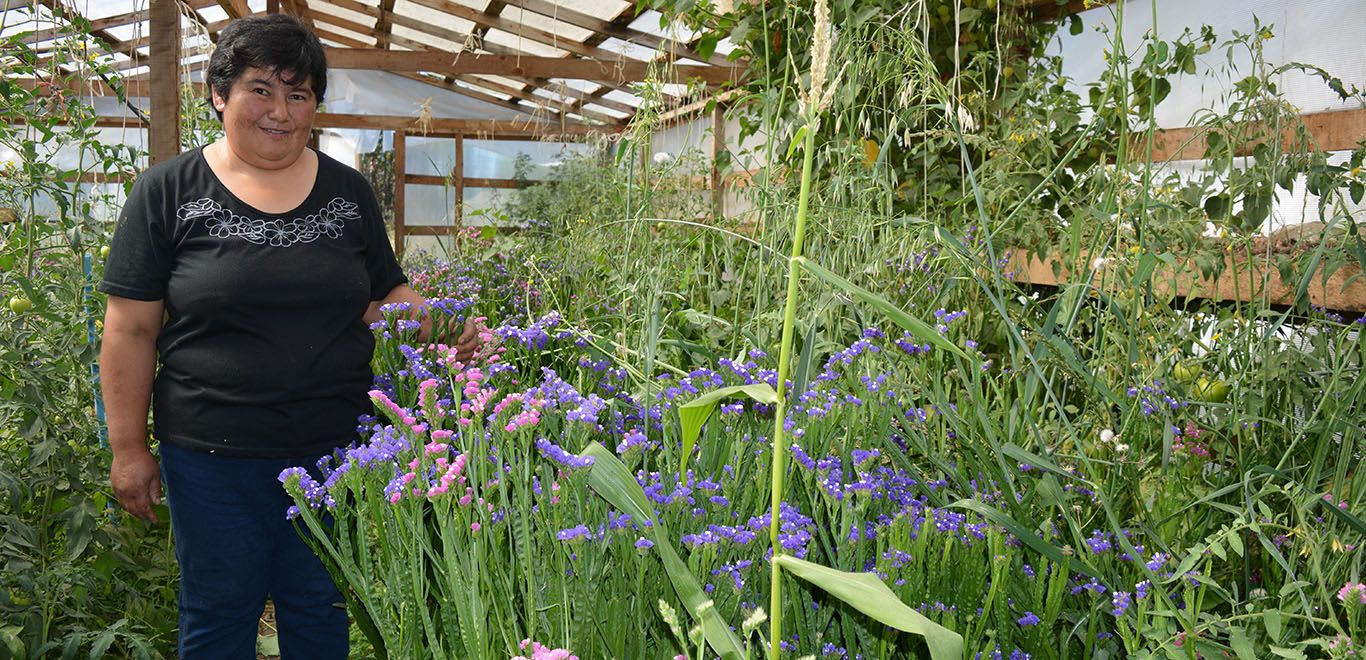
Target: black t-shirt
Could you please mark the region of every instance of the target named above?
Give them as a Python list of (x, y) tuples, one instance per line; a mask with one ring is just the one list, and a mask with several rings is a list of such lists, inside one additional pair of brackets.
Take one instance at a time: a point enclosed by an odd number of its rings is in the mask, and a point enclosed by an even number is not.
[(235, 456), (276, 457), (303, 456), (346, 445), (355, 439), (356, 417), (372, 410), (367, 394), (372, 382), (370, 363), (375, 341), (361, 318), (371, 301), (382, 299), (392, 288), (407, 281), (394, 256), (372, 188), (356, 171), (321, 153), (314, 190), (296, 210), (281, 214), (263, 213), (237, 199), (213, 174), (199, 148), (150, 168), (138, 178), (119, 218), (100, 291), (135, 300), (163, 300), (168, 318), (157, 340), (160, 365), (152, 394), (155, 437), (186, 448)]

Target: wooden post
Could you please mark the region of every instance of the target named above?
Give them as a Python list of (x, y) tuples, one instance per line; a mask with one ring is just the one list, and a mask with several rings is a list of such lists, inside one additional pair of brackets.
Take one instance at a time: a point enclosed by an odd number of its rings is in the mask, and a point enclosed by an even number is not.
[(463, 171), (464, 157), (463, 153), (464, 145), (463, 134), (457, 133), (454, 138), (455, 144), (455, 155), (452, 173), (454, 188), (454, 213), (451, 233), (454, 241), (455, 236), (463, 226), (463, 213), (465, 178)]
[(718, 162), (720, 154), (725, 150), (725, 121), (723, 107), (718, 100), (712, 114), (712, 126), (713, 138), (710, 177), (710, 182), (712, 193), (714, 220), (721, 220), (724, 216), (724, 196), (723, 183)]
[(406, 135), (404, 131), (400, 130), (394, 132), (393, 142), (394, 150), (393, 175), (395, 188), (393, 200), (395, 255), (401, 259), (404, 251), (405, 237), (405, 220), (404, 197), (406, 185)]
[(154, 164), (174, 157), (180, 153), (180, 115), (179, 62), (181, 37), (178, 4), (176, 0), (151, 0), (150, 6), (149, 45), (151, 116), (153, 120), (150, 127), (150, 162)]

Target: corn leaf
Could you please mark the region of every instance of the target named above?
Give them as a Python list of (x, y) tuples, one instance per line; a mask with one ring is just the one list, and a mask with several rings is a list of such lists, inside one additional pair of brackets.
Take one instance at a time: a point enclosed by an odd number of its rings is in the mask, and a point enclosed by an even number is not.
[(682, 450), (679, 469), (682, 473), (703, 426), (712, 414), (721, 400), (738, 394), (743, 394), (760, 403), (777, 404), (777, 393), (769, 385), (761, 383), (748, 385), (727, 387), (709, 392), (679, 407), (680, 422), (683, 438)]
[(964, 643), (961, 635), (932, 621), (904, 603), (877, 577), (868, 573), (854, 573), (842, 571), (779, 553), (774, 559), (781, 567), (796, 576), (818, 587), (874, 619), (891, 627), (923, 637), (934, 660), (962, 659), (964, 653)]
[(701, 623), (704, 637), (713, 650), (724, 660), (739, 660), (745, 656), (742, 644), (717, 612), (713, 603), (674, 548), (667, 529), (656, 517), (644, 491), (624, 464), (601, 444), (595, 442), (589, 444), (579, 455), (596, 459), (588, 475), (588, 485), (612, 505), (643, 525), (649, 523), (645, 530), (654, 543), (653, 550), (659, 554), (671, 582), (680, 599), (694, 619)]

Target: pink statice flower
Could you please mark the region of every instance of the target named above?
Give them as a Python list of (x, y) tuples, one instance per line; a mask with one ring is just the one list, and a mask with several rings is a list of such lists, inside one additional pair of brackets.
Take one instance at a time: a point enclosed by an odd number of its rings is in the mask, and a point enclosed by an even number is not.
[(510, 660), (578, 660), (578, 657), (565, 649), (551, 649), (529, 639), (525, 639), (519, 644), (519, 648), (525, 652), (530, 645), (531, 654), (528, 656), (514, 656)]

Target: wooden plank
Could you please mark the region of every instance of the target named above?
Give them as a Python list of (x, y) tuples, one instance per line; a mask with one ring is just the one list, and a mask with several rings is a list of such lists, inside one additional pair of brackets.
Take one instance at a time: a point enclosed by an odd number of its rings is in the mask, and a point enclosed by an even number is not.
[[(1241, 301), (1264, 300), (1273, 305), (1294, 305), (1295, 282), (1284, 281), (1273, 263), (1261, 255), (1235, 255), (1225, 256), (1225, 269), (1215, 278), (1205, 278), (1191, 262), (1176, 268), (1160, 264), (1151, 278), (1155, 291), (1184, 298), (1202, 298), (1221, 301)], [(1311, 303), (1335, 311), (1366, 312), (1366, 283), (1358, 266), (1346, 263), (1325, 280), (1317, 275), (1306, 292)], [(1015, 281), (1050, 286), (1079, 281), (1089, 269), (1089, 256), (1072, 265), (1058, 261), (1059, 273), (1054, 275), (1055, 260), (1045, 260), (1017, 251), (1012, 254), (1007, 270)], [(1128, 282), (1116, 282), (1098, 272), (1093, 279), (1093, 283), (1109, 290), (1129, 288)]]
[(381, 48), (387, 48), (389, 36), (392, 31), (392, 25), (391, 18), (394, 14), (394, 7), (396, 0), (381, 0), (378, 10), (379, 14), (374, 30), (377, 46)]
[(234, 20), (249, 16), (252, 12), (248, 5), (246, 0), (217, 0), (217, 4), (228, 14), (229, 19)]
[[(583, 124), (542, 122), (515, 120), (484, 120), (432, 118), (428, 130), (428, 135), (453, 135), (457, 133), (471, 134), (512, 135), (530, 138), (617, 133), (621, 126), (595, 126)], [(413, 116), (365, 115), (334, 113), (318, 113), (315, 118), (315, 126), (321, 128), (353, 128), (383, 130), (412, 130), (418, 120)]]
[(149, 139), (150, 163), (155, 164), (172, 158), (180, 153), (180, 110), (179, 61), (181, 41), (180, 26), (180, 16), (176, 0), (151, 0), (149, 9), (151, 50), (149, 58), (151, 73), (150, 85), (152, 122)]
[(673, 66), (662, 72), (652, 71), (650, 63), (622, 59), (613, 61), (522, 56), (476, 55), (467, 54), (457, 57), (442, 51), (411, 52), (376, 49), (327, 48), (329, 67), (340, 69), (375, 69), (391, 71), (425, 71), (450, 75), (476, 74), (539, 78), (572, 78), (620, 83), (656, 79), (662, 73), (670, 76), (668, 80), (681, 82), (696, 79), (712, 85), (738, 80), (743, 70), (736, 67), (691, 66)]
[[(534, 181), (523, 182), (516, 179), (492, 178), (461, 178), (457, 180), (454, 174), (447, 176), (408, 174), (405, 179), (408, 184), (419, 185), (427, 185), (444, 187), (449, 185), (457, 189), (468, 187), (473, 188), (515, 189), (522, 188), (544, 182)], [(458, 133), (454, 138), (463, 145), (463, 140)]]
[(407, 236), (447, 236), (452, 234), (459, 229), (453, 225), (414, 225), (416, 226), (407, 227), (405, 231)]
[[(455, 184), (453, 226), (452, 233), (453, 237), (463, 225), (463, 210), (467, 180), (464, 175), (464, 134), (455, 134), (454, 161), (451, 174)], [(513, 181), (515, 187), (517, 182)]]
[(712, 156), (710, 164), (710, 186), (712, 194), (713, 212), (716, 218), (724, 217), (724, 182), (722, 181), (719, 164), (720, 156), (725, 149), (725, 122), (723, 106), (717, 102), (712, 113)]
[[(1366, 136), (1366, 107), (1356, 109), (1331, 111), (1301, 115), (1300, 119), (1319, 150), (1328, 151), (1353, 150)], [(1160, 162), (1172, 160), (1202, 160), (1207, 148), (1208, 127), (1188, 127), (1155, 131), (1151, 161)], [(1249, 155), (1257, 145), (1265, 142), (1275, 131), (1263, 126), (1254, 125), (1245, 128), (1241, 136), (1228, 136), (1239, 138), (1234, 150), (1235, 155)], [(1289, 151), (1296, 148), (1294, 127), (1286, 127), (1281, 132), (1281, 150)], [(1145, 138), (1135, 137), (1134, 153), (1143, 154), (1148, 146)]]
[(396, 255), (400, 260), (403, 255), (405, 240), (405, 210), (404, 199), (406, 184), (406, 136), (404, 130), (396, 130), (393, 137), (394, 159), (393, 165), (395, 190), (393, 199), (394, 225), (394, 246)]

